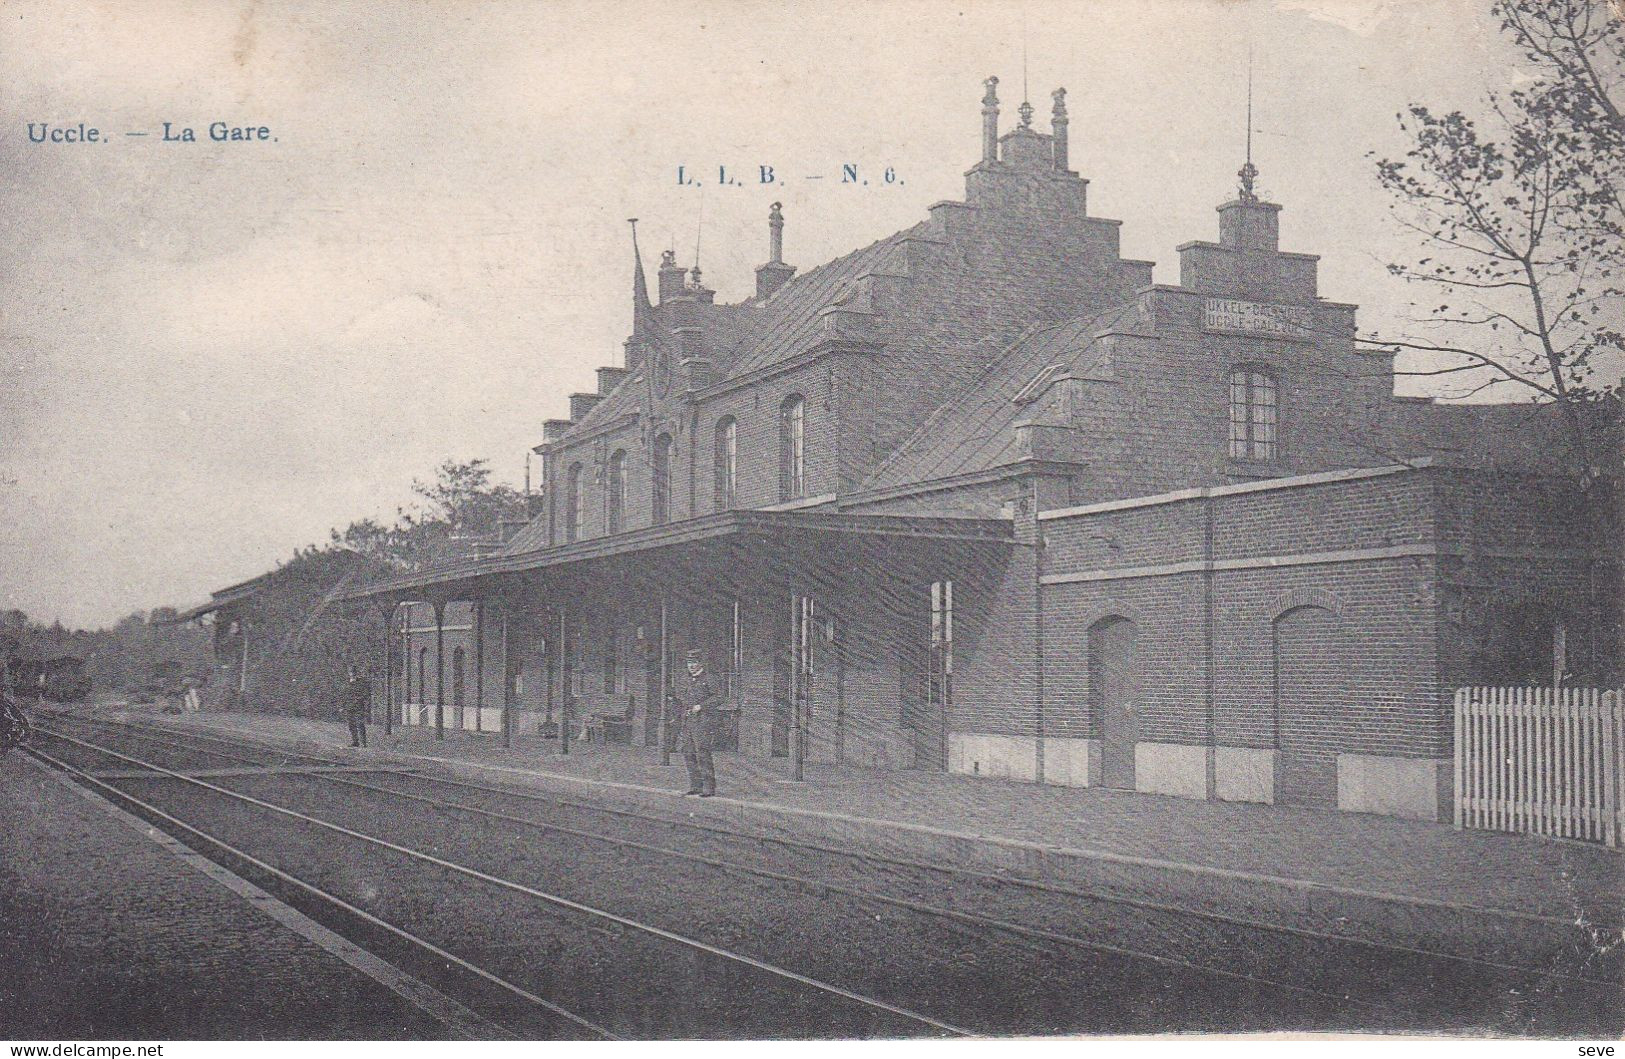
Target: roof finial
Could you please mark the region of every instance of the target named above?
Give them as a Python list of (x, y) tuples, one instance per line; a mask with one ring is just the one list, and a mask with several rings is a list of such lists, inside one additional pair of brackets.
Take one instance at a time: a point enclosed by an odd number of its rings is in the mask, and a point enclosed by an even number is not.
[(1242, 202), (1252, 204), (1258, 201), (1254, 186), (1258, 171), (1253, 163), (1251, 150), (1253, 118), (1253, 55), (1251, 45), (1249, 48), (1246, 115), (1246, 154), (1244, 166), (1238, 171), (1240, 182), (1239, 198)]
[(1023, 101), (1017, 110), (1020, 116), (1021, 127), (1030, 128), (1033, 114), (1033, 108), (1030, 103), (1028, 79), (1028, 50), (1026, 12), (1023, 8), (1022, 15), (1022, 47)]
[(694, 256), (694, 264), (691, 271), (693, 285), (698, 288), (701, 284), (700, 253), (703, 231), (704, 190), (702, 186), (699, 199), (696, 234), (696, 242)]
[(990, 76), (984, 80), (985, 93), (982, 100), (983, 144), (982, 159), (985, 164), (996, 163), (998, 150), (998, 122), (999, 110), (997, 94), (998, 77)]
[(1069, 173), (1068, 139), (1069, 120), (1065, 102), (1066, 91), (1064, 87), (1052, 91), (1052, 158), (1055, 171)]
[(652, 330), (653, 320), (653, 309), (651, 304), (637, 240), (636, 228), (637, 218), (629, 218), (628, 222), (631, 227), (634, 256), (634, 299), (633, 338), (642, 338)]

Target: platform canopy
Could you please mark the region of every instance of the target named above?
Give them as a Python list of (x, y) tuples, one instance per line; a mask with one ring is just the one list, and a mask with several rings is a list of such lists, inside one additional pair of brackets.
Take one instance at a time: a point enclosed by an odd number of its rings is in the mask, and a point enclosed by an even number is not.
[(599, 560), (655, 554), (703, 543), (733, 540), (767, 542), (826, 537), (830, 546), (861, 544), (872, 551), (915, 541), (979, 545), (1013, 545), (1013, 522), (1007, 519), (965, 516), (868, 514), (825, 511), (734, 510), (574, 543), (462, 560), (360, 586), (341, 594), (342, 599), (470, 598), (479, 595), (484, 582), (505, 576), (566, 567)]

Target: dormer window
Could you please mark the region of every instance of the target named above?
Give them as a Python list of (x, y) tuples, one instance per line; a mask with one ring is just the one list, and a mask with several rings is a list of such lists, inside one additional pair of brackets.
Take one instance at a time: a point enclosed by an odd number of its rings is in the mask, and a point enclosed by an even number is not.
[(1277, 384), (1273, 375), (1259, 365), (1237, 367), (1230, 375), (1229, 422), (1229, 454), (1232, 459), (1265, 462), (1278, 459), (1278, 409)]

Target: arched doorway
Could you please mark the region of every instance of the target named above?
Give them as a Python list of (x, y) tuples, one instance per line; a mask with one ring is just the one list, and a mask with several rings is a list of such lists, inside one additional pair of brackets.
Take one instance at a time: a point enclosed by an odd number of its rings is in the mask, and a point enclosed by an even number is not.
[(1306, 605), (1287, 610), (1274, 621), (1274, 717), (1277, 752), (1276, 775), (1276, 802), (1283, 804), (1335, 806), (1337, 802), (1337, 753), (1342, 727), (1348, 717), (1347, 662), (1341, 618), (1322, 606)]
[(1138, 707), (1139, 677), (1136, 658), (1138, 631), (1135, 621), (1114, 615), (1098, 621), (1088, 631), (1088, 652), (1090, 701), (1101, 752), (1101, 786), (1131, 790), (1135, 788), (1135, 749), (1139, 738)]

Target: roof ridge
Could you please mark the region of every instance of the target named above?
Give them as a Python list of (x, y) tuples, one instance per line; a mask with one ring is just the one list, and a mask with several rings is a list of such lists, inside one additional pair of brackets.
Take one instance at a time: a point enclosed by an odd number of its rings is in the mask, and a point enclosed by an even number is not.
[[(1030, 325), (1001, 349), (1000, 354), (963, 387), (937, 406), (918, 428), (871, 471), (864, 479), (864, 488), (873, 487), (889, 473), (928, 452), (935, 440), (932, 431), (974, 402), (987, 397), (989, 391), (986, 384), (991, 377), (1005, 369), (1024, 346), (1043, 341), (1066, 331), (1081, 333), (1097, 322), (1133, 310), (1132, 304), (1120, 303), (1098, 311)], [(984, 440), (997, 434), (998, 429), (977, 434), (972, 432), (952, 442), (956, 451), (971, 441)], [(1051, 366), (1046, 364), (1035, 369), (1035, 375)], [(979, 431), (985, 423), (972, 428)]]
[(999, 346), (999, 354), (961, 388), (936, 406), (917, 428), (865, 477), (865, 481), (873, 480), (903, 456), (916, 439), (924, 435), (928, 429), (944, 418), (968, 396), (977, 392), (977, 386), (997, 369), (1010, 353), (1037, 334), (1065, 326), (1068, 321), (1051, 321), (1031, 324), (1011, 340)]

